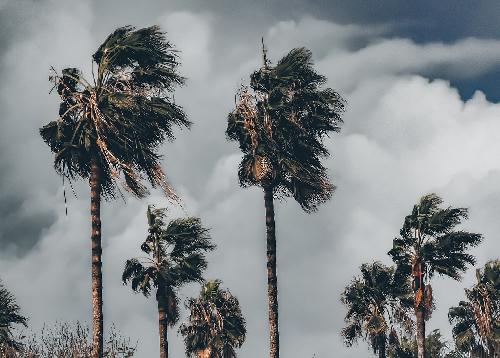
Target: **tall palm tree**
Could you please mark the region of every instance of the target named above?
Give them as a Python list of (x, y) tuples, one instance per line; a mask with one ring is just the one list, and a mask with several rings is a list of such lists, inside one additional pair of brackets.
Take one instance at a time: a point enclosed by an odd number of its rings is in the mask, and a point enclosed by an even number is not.
[(304, 48), (297, 48), (292, 50), (273, 67), (269, 62), (264, 48), (264, 65), (252, 74), (249, 87), (242, 87), (238, 95), (239, 99), (235, 109), (228, 117), (227, 137), (231, 140), (238, 141), (243, 156), (239, 169), (239, 182), (244, 187), (254, 185), (260, 186), (263, 190), (266, 213), (267, 247), (268, 303), (270, 336), (270, 358), (279, 358), (278, 297), (276, 262), (276, 243), (274, 209), (274, 198), (292, 196), (307, 213), (315, 211), (318, 205), (330, 198), (334, 187), (329, 181), (326, 168), (321, 164), (321, 158), (327, 158), (329, 153), (323, 142), (323, 138), (331, 132), (338, 132), (341, 121), (341, 114), (344, 110), (344, 102), (340, 95), (330, 88), (324, 88), (327, 79), (314, 71), (311, 51)]
[(40, 129), (40, 134), (55, 155), (54, 167), (59, 174), (70, 179), (79, 178), (88, 179), (91, 191), (91, 217), (93, 332), (93, 358), (102, 357), (103, 343), (101, 232), (100, 205), (101, 197), (114, 198), (120, 192), (119, 183), (136, 197), (144, 197), (148, 191), (141, 180), (146, 176), (153, 187), (160, 186), (170, 198), (174, 195), (167, 182), (159, 161), (161, 157), (157, 152), (158, 147), (167, 138), (173, 140), (172, 125), (190, 126), (182, 109), (171, 101), (170, 94), (174, 87), (183, 83), (183, 78), (176, 73), (178, 62), (176, 52), (157, 26), (139, 29), (128, 26), (119, 28), (109, 35), (92, 57), (97, 67), (96, 77), (93, 72), (91, 80), (86, 80), (78, 68), (65, 68), (60, 75), (55, 72), (50, 78), (61, 99), (58, 118)]
[(412, 213), (405, 218), (403, 227), (400, 231), (400, 237), (393, 240), (393, 249), (388, 252), (397, 266), (397, 273), (412, 278), (412, 286), (414, 293), (414, 306), (417, 328), (416, 336), (418, 351), (418, 358), (425, 358), (425, 321), (431, 313), (433, 297), (430, 282), (435, 273), (457, 280), (461, 280), (461, 273), (465, 272), (468, 264), (473, 265), (476, 257), (466, 252), (469, 248), (478, 245), (482, 239), (482, 235), (456, 229), (456, 226), (468, 217), (468, 210), (464, 208), (441, 207), (442, 199), (435, 194), (429, 194), (422, 197), (418, 204), (414, 205)]
[(459, 301), (459, 305), (449, 309), (448, 317), (450, 322), (453, 326), (453, 335), (456, 347), (459, 351), (480, 357), (480, 356), (495, 357), (500, 356), (500, 260), (488, 261), (483, 270), (476, 270), (477, 283), (470, 289), (465, 290), (467, 301)]
[(124, 284), (131, 282), (131, 286), (134, 291), (143, 293), (147, 297), (151, 294), (152, 287), (156, 288), (156, 298), (158, 307), (160, 344), (160, 358), (168, 358), (167, 328), (176, 324), (179, 318), (179, 307), (178, 290), (182, 285), (192, 282), (203, 282), (202, 274), (207, 265), (205, 253), (214, 249), (215, 245), (210, 242), (210, 237), (207, 229), (202, 226), (200, 219), (192, 217), (165, 222), (165, 209), (156, 209), (149, 205), (147, 213), (149, 228), (149, 233), (145, 241), (141, 246), (141, 250), (149, 257), (131, 259), (126, 262), (122, 277)]
[(0, 280), (0, 356), (6, 355), (6, 351), (13, 350), (17, 351), (20, 347), (20, 343), (15, 340), (12, 334), (12, 330), (15, 325), (22, 325), (27, 327), (27, 318), (21, 314), (21, 310), (14, 297), (5, 287)]
[(378, 261), (371, 264), (362, 264), (361, 269), (361, 276), (354, 278), (341, 295), (341, 300), (348, 309), (345, 319), (346, 324), (341, 333), (347, 346), (350, 346), (362, 337), (368, 340), (373, 352), (382, 358), (386, 357), (388, 346), (398, 345), (400, 340), (397, 332), (398, 328), (406, 335), (411, 334), (413, 327), (413, 323), (409, 315), (413, 302), (411, 288), (407, 279), (396, 276), (394, 268), (385, 266)]
[(202, 287), (199, 297), (189, 299), (186, 306), (190, 311), (190, 315), (187, 322), (181, 325), (180, 331), (184, 338), (186, 349), (186, 354), (191, 357), (208, 358), (237, 358), (235, 348), (241, 347), (245, 340), (246, 332), (246, 323), (241, 311), (239, 301), (229, 291), (220, 289), (221, 280), (207, 281)]

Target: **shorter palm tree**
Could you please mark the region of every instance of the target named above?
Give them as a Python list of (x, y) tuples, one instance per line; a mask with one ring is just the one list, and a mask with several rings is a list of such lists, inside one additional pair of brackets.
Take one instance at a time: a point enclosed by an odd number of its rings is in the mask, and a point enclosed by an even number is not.
[(210, 358), (232, 358), (236, 357), (235, 348), (241, 347), (245, 340), (246, 332), (246, 323), (241, 311), (238, 300), (227, 290), (220, 290), (221, 281), (216, 280), (214, 281), (209, 281), (203, 285), (199, 297), (189, 299), (186, 306), (190, 311), (190, 315), (188, 321), (180, 326), (180, 331), (184, 338), (186, 349), (186, 353), (189, 357)]
[(495, 357), (500, 356), (500, 260), (495, 260), (487, 263), (483, 270), (476, 270), (477, 283), (470, 289), (465, 290), (467, 301), (460, 301), (458, 306), (449, 308), (448, 318), (453, 327), (452, 331), (457, 350), (479, 357), (487, 356)]
[(412, 286), (414, 293), (414, 307), (416, 319), (416, 336), (418, 351), (418, 358), (425, 358), (425, 321), (430, 316), (433, 305), (432, 289), (430, 282), (435, 273), (455, 279), (460, 281), (462, 273), (466, 271), (467, 265), (475, 265), (475, 257), (466, 251), (471, 247), (477, 246), (482, 240), (482, 235), (455, 229), (463, 220), (468, 218), (468, 210), (464, 208), (441, 207), (442, 199), (435, 194), (429, 194), (422, 197), (418, 204), (414, 205), (412, 213), (406, 216), (403, 227), (400, 231), (400, 237), (393, 240), (393, 249), (388, 253), (397, 265), (397, 274), (412, 279)]
[(396, 327), (400, 327), (405, 334), (411, 334), (413, 326), (409, 313), (413, 303), (410, 286), (407, 280), (400, 276), (396, 276), (394, 268), (385, 266), (378, 261), (372, 264), (362, 264), (361, 269), (361, 276), (355, 277), (342, 293), (341, 300), (347, 307), (348, 311), (345, 317), (346, 326), (341, 333), (347, 346), (351, 346), (360, 338), (367, 339), (374, 353), (381, 357), (386, 357), (387, 345), (399, 345), (399, 338)]
[(124, 284), (130, 283), (133, 290), (137, 292), (141, 292), (147, 297), (151, 294), (152, 287), (156, 288), (156, 298), (158, 305), (160, 344), (160, 358), (168, 358), (167, 327), (175, 325), (179, 318), (179, 307), (178, 290), (182, 285), (192, 282), (203, 282), (202, 274), (207, 265), (205, 254), (215, 248), (208, 233), (208, 229), (203, 227), (199, 218), (192, 217), (170, 221), (167, 226), (165, 219), (166, 209), (159, 209), (149, 206), (147, 212), (149, 232), (145, 242), (141, 245), (141, 249), (148, 257), (127, 260), (122, 277)]
[(14, 339), (12, 332), (13, 327), (17, 324), (20, 325), (27, 326), (27, 318), (21, 315), (20, 311), (20, 307), (16, 302), (14, 297), (4, 286), (0, 280), (0, 357), (8, 350), (17, 350), (20, 348), (21, 344)]

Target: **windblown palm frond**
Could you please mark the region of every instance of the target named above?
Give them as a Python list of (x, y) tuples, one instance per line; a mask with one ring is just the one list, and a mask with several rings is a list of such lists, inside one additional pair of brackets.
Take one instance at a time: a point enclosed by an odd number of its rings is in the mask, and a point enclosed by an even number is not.
[(206, 282), (203, 286), (199, 297), (189, 299), (185, 306), (190, 310), (190, 315), (187, 322), (181, 325), (179, 330), (184, 337), (186, 348), (186, 354), (191, 357), (198, 357), (205, 356), (209, 358), (233, 358), (237, 357), (235, 349), (240, 348), (245, 341), (246, 333), (246, 323), (241, 311), (238, 300), (227, 290), (220, 289), (221, 281), (216, 280)]
[(329, 88), (323, 88), (326, 79), (314, 71), (310, 51), (304, 48), (298, 48), (292, 50), (274, 66), (268, 64), (252, 74), (249, 87), (242, 87), (238, 94), (239, 100), (235, 110), (229, 114), (226, 134), (230, 140), (238, 141), (244, 155), (239, 170), (239, 179), (242, 186), (255, 185), (272, 187), (276, 195), (291, 196), (308, 212), (316, 210), (317, 205), (329, 199), (334, 188), (320, 159), (327, 157), (329, 153), (323, 142), (323, 138), (331, 132), (338, 132), (345, 103), (338, 93)]
[(483, 270), (477, 270), (477, 283), (470, 289), (465, 290), (467, 301), (460, 301), (458, 306), (449, 308), (448, 317), (450, 322), (453, 326), (452, 331), (456, 346), (459, 351), (472, 354), (478, 356), (493, 356), (500, 355), (500, 260), (495, 260), (487, 263)]
[(122, 276), (122, 281), (126, 284), (130, 283), (132, 290), (143, 293), (147, 298), (151, 293), (152, 289), (156, 288), (156, 300), (164, 300), (167, 308), (167, 320), (171, 327), (178, 321), (179, 313), (179, 301), (177, 295), (177, 290), (186, 283), (203, 281), (202, 274), (207, 265), (205, 253), (214, 249), (215, 245), (211, 243), (208, 230), (202, 226), (200, 219), (196, 218), (175, 219), (167, 224), (165, 220), (166, 209), (159, 209), (149, 206), (147, 213), (149, 232), (145, 241), (141, 246), (141, 250), (149, 256), (142, 258), (134, 258), (127, 260)]
[(183, 83), (183, 78), (176, 73), (178, 62), (176, 52), (157, 26), (139, 29), (128, 26), (115, 30), (104, 42), (93, 56), (97, 69), (97, 77), (90, 81), (84, 78), (80, 70), (73, 68), (65, 68), (60, 75), (54, 71), (50, 78), (61, 99), (58, 119), (41, 128), (39, 133), (55, 154), (55, 167), (58, 173), (71, 179), (76, 177), (89, 178), (91, 158), (98, 158), (101, 175), (102, 194), (112, 198), (118, 189), (117, 183), (119, 179), (127, 190), (139, 197), (146, 195), (148, 191), (142, 182), (144, 175), (153, 187), (160, 186), (170, 198), (174, 195), (167, 183), (165, 174), (159, 164), (160, 156), (157, 152), (159, 145), (166, 139), (173, 139), (172, 126), (190, 127), (182, 108), (171, 101), (170, 94), (174, 87)]
[(378, 262), (371, 264), (362, 264), (361, 269), (361, 276), (354, 278), (342, 293), (341, 300), (348, 310), (345, 319), (346, 324), (341, 333), (347, 346), (351, 346), (360, 338), (367, 339), (374, 353), (379, 353), (380, 356), (385, 356), (386, 349), (390, 346), (399, 344), (401, 332), (405, 336), (413, 331), (413, 323), (409, 315), (412, 304), (411, 290), (408, 280), (395, 275), (393, 267), (387, 267)]
[(3, 350), (8, 349), (18, 350), (21, 346), (21, 343), (16, 341), (12, 334), (12, 330), (15, 325), (21, 325), (27, 327), (27, 318), (21, 315), (19, 306), (14, 297), (4, 286), (0, 281), (0, 356)]
[[(398, 274), (412, 276), (414, 292), (424, 292), (426, 283), (437, 273), (458, 280), (469, 265), (474, 265), (475, 257), (466, 252), (469, 248), (477, 246), (482, 240), (482, 235), (455, 229), (463, 220), (468, 218), (468, 212), (466, 208), (441, 208), (442, 199), (435, 194), (429, 194), (421, 198), (419, 204), (415, 205), (411, 214), (406, 217), (399, 238), (395, 238), (393, 242), (393, 249), (388, 252), (397, 266)], [(416, 303), (424, 302), (424, 300), (417, 299)]]

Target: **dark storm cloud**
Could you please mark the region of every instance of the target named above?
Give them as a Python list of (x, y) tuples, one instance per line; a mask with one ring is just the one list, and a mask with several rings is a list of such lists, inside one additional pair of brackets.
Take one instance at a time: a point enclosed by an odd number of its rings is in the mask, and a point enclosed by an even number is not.
[[(262, 190), (239, 188), (236, 176), (240, 155), (236, 144), (225, 141), (226, 114), (234, 107), (234, 91), (260, 63), (260, 36), (265, 36), (273, 62), (292, 47), (305, 45), (313, 51), (318, 69), (349, 102), (341, 133), (326, 142), (334, 156), (325, 163), (338, 188), (333, 199), (313, 215), (305, 215), (293, 200), (276, 203), (282, 345), (283, 356), (330, 358), (333, 352), (339, 357), (366, 357), (369, 351), (364, 343), (352, 349), (344, 348), (339, 336), (344, 309), (339, 302), (339, 294), (361, 264), (376, 259), (388, 262), (386, 253), (404, 218), (420, 195), (433, 190), (443, 194), (447, 204), (471, 206), (471, 220), (467, 227), (485, 234), (485, 243), (475, 251), (481, 264), (499, 249), (494, 235), (500, 231), (500, 224), (495, 218), (499, 197), (500, 107), (478, 92), (466, 103), (446, 80), (430, 81), (427, 77), (443, 77), (473, 83), (474, 79), (497, 72), (500, 42), (458, 37), (453, 43), (441, 43), (446, 33), (434, 33), (435, 43), (414, 35), (436, 27), (428, 25), (447, 11), (462, 20), (466, 15), (438, 4), (425, 13), (422, 2), (401, 7), (394, 0), (376, 3), (365, 1), (145, 1), (11, 1), (4, 19), (17, 19), (5, 24), (9, 44), (3, 45), (0, 91), (0, 166), (1, 170), (0, 201), (0, 229), (2, 242), (12, 235), (24, 233), (38, 243), (21, 258), (0, 249), (0, 272), (7, 285), (14, 291), (35, 330), (45, 322), (81, 320), (88, 321), (90, 309), (88, 187), (84, 181), (77, 186), (78, 200), (69, 195), (69, 217), (64, 216), (61, 182), (52, 169), (52, 156), (37, 134), (37, 128), (57, 114), (57, 97), (48, 95), (48, 67), (80, 66), (88, 76), (91, 54), (107, 34), (119, 25), (145, 26), (159, 23), (180, 51), (183, 74), (188, 77), (187, 85), (176, 92), (176, 101), (183, 106), (194, 125), (191, 131), (177, 133), (178, 139), (162, 147), (166, 172), (185, 204), (185, 211), (171, 207), (169, 216), (198, 215), (209, 228), (219, 248), (209, 256), (208, 278), (221, 278), (241, 302), (248, 324), (248, 336), (240, 357), (260, 357), (266, 355), (265, 234)], [(146, 204), (166, 205), (165, 199), (154, 190), (152, 196), (142, 201), (131, 199), (103, 204), (104, 286), (104, 307), (107, 323), (115, 322), (126, 335), (139, 340), (140, 358), (158, 355), (155, 303), (133, 293), (119, 281), (124, 260), (137, 255), (139, 244), (146, 232)], [(471, 283), (473, 271), (462, 285), (454, 282), (437, 283), (435, 292), (443, 309), (436, 313), (428, 328), (440, 327), (449, 336), (445, 309), (463, 295), (463, 286)], [(170, 346), (174, 356), (182, 356), (182, 339), (172, 330)], [(197, 292), (197, 286), (182, 290), (182, 299)]]

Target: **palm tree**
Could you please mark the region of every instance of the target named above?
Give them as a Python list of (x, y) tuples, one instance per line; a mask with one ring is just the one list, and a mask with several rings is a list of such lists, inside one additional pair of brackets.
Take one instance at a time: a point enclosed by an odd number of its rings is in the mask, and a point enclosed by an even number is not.
[(378, 353), (378, 357), (385, 357), (389, 345), (399, 345), (399, 338), (396, 328), (400, 326), (405, 334), (411, 334), (414, 324), (408, 314), (413, 302), (411, 288), (407, 280), (394, 274), (394, 268), (385, 266), (378, 261), (371, 264), (364, 264), (360, 267), (362, 276), (355, 277), (345, 289), (341, 296), (342, 303), (347, 306), (348, 311), (345, 317), (346, 327), (343, 328), (341, 333), (347, 346), (352, 346), (360, 337), (367, 339), (374, 353)]
[(453, 327), (453, 335), (457, 349), (462, 352), (469, 353), (475, 356), (481, 357), (485, 356), (490, 357), (500, 356), (500, 260), (488, 261), (483, 270), (476, 270), (477, 283), (470, 289), (465, 290), (467, 301), (460, 301), (458, 306), (451, 307), (448, 314), (449, 320)]
[(260, 186), (263, 190), (266, 213), (267, 247), (268, 303), (270, 336), (270, 358), (279, 358), (278, 297), (276, 262), (276, 243), (274, 209), (274, 198), (293, 197), (307, 213), (315, 211), (320, 203), (327, 201), (331, 196), (334, 187), (329, 181), (326, 168), (322, 164), (320, 159), (328, 157), (329, 153), (323, 142), (324, 135), (338, 131), (345, 103), (338, 93), (329, 88), (322, 88), (327, 79), (314, 71), (311, 52), (304, 48), (297, 48), (292, 50), (274, 66), (269, 63), (264, 49), (264, 65), (252, 74), (249, 87), (242, 87), (238, 94), (239, 100), (234, 111), (229, 114), (226, 134), (229, 140), (238, 141), (243, 156), (239, 169), (239, 181), (242, 187), (254, 185)]
[(159, 163), (161, 157), (157, 152), (158, 147), (167, 138), (173, 140), (172, 125), (189, 126), (182, 108), (174, 104), (169, 96), (174, 87), (183, 83), (183, 78), (176, 73), (178, 62), (176, 52), (157, 26), (139, 29), (128, 26), (119, 28), (109, 35), (92, 57), (97, 67), (97, 73), (90, 82), (84, 78), (80, 70), (73, 68), (65, 68), (60, 75), (55, 72), (50, 78), (61, 99), (58, 118), (40, 129), (40, 134), (55, 155), (54, 165), (57, 172), (68, 179), (80, 178), (88, 179), (91, 191), (91, 217), (93, 333), (93, 358), (102, 357), (103, 343), (101, 232), (100, 205), (101, 197), (114, 198), (120, 191), (118, 181), (122, 182), (123, 187), (137, 197), (144, 197), (148, 191), (141, 180), (146, 176), (153, 187), (160, 186), (170, 198), (174, 195), (166, 180), (165, 175)]
[(22, 345), (13, 338), (12, 331), (14, 325), (22, 325), (27, 327), (27, 319), (20, 312), (20, 307), (16, 302), (14, 297), (4, 286), (0, 280), (0, 356), (4, 356), (8, 350), (12, 350), (17, 351)]
[(417, 328), (416, 336), (418, 351), (418, 358), (425, 358), (425, 321), (431, 313), (433, 297), (430, 282), (435, 273), (457, 280), (461, 280), (461, 273), (465, 272), (468, 264), (473, 265), (476, 257), (466, 252), (469, 248), (478, 245), (482, 239), (482, 235), (459, 230), (455, 227), (468, 217), (468, 210), (464, 208), (441, 208), (442, 199), (435, 194), (429, 194), (422, 197), (419, 203), (414, 206), (411, 214), (406, 216), (403, 227), (400, 231), (400, 237), (393, 240), (393, 249), (388, 253), (397, 265), (397, 274), (412, 278), (412, 286), (414, 293), (414, 306)]
[(186, 353), (189, 357), (210, 358), (237, 358), (235, 348), (241, 347), (245, 340), (246, 332), (246, 323), (241, 311), (237, 298), (232, 295), (229, 290), (224, 290), (220, 289), (221, 280), (207, 281), (202, 287), (199, 297), (189, 299), (186, 306), (190, 311), (190, 315), (188, 321), (180, 326), (180, 331), (184, 338), (186, 349)]
[(160, 358), (168, 358), (167, 327), (175, 325), (179, 318), (179, 301), (177, 293), (182, 285), (192, 282), (203, 282), (202, 274), (207, 265), (205, 253), (214, 249), (215, 245), (210, 242), (210, 237), (207, 229), (203, 227), (199, 218), (192, 217), (170, 221), (167, 226), (165, 219), (165, 209), (156, 209), (149, 205), (147, 213), (149, 228), (149, 233), (145, 241), (141, 246), (141, 250), (149, 257), (131, 259), (126, 262), (122, 277), (124, 284), (131, 282), (131, 286), (134, 291), (143, 293), (147, 298), (150, 294), (152, 287), (156, 288), (156, 298), (158, 307), (160, 344)]

